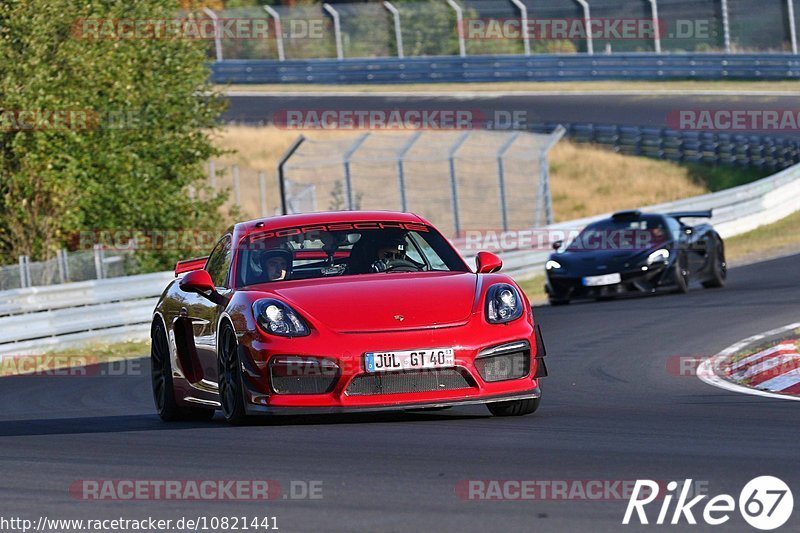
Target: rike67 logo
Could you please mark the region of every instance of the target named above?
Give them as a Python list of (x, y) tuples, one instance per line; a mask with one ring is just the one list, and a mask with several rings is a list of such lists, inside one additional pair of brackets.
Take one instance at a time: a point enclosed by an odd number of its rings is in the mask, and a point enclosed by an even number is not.
[[(793, 495), (788, 485), (778, 478), (771, 476), (760, 476), (749, 481), (740, 492), (737, 503), (733, 496), (726, 494), (717, 495), (703, 502), (709, 495), (691, 495), (692, 479), (686, 479), (681, 486), (677, 481), (672, 481), (667, 484), (667, 491), (661, 502), (655, 524), (662, 525), (668, 523), (674, 525), (684, 523), (697, 524), (696, 512), (707, 525), (720, 525), (728, 522), (737, 508), (743, 519), (751, 526), (760, 530), (773, 530), (785, 524), (791, 516), (793, 509)], [(632, 521), (645, 525), (650, 523), (645, 507), (659, 499), (659, 483), (651, 480), (637, 480), (627, 506), (622, 523), (627, 525)]]

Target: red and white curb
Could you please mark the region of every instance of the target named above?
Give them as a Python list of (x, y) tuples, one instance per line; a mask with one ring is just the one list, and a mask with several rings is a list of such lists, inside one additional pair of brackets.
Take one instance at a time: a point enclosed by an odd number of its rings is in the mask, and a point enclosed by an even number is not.
[(800, 355), (796, 342), (786, 341), (732, 363), (731, 357), (742, 350), (767, 338), (800, 329), (800, 322), (798, 322), (743, 339), (714, 356), (703, 361), (697, 368), (697, 376), (706, 383), (726, 390), (759, 396), (800, 401)]

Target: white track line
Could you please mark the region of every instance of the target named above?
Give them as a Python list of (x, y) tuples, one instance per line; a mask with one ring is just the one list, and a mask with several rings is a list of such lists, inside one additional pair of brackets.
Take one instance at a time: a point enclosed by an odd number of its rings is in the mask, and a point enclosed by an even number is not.
[(730, 391), (764, 397), (788, 400), (800, 401), (800, 397), (753, 389), (727, 381), (716, 374), (714, 368), (720, 368), (723, 361), (744, 348), (766, 338), (800, 328), (800, 322), (798, 322), (746, 338), (730, 346), (716, 355), (705, 360), (698, 366), (697, 373), (698, 378), (710, 385)]

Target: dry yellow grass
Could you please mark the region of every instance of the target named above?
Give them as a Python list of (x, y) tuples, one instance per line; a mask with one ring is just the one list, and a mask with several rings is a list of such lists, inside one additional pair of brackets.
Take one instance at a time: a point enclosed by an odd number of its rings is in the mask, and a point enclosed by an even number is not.
[(729, 262), (734, 265), (748, 263), (800, 252), (800, 211), (777, 222), (756, 229), (747, 233), (726, 239), (726, 256)]
[[(704, 193), (708, 190), (693, 182), (685, 168), (669, 162), (617, 154), (601, 148), (562, 141), (551, 152), (550, 160), (554, 214), (558, 222), (615, 210), (662, 202)], [(293, 130), (284, 130), (272, 127), (251, 127), (238, 126), (226, 128), (214, 135), (218, 147), (231, 152), (218, 159), (217, 169), (225, 169), (236, 163), (240, 168), (242, 211), (243, 216), (254, 218), (260, 216), (259, 195), (257, 172), (261, 170), (265, 172), (267, 184), (267, 213), (275, 213), (280, 204), (276, 167), (280, 156), (300, 133)], [(311, 139), (325, 140), (353, 138), (353, 131), (322, 131), (302, 132)], [(217, 182), (224, 187), (231, 187), (231, 178), (228, 170)]]
[(550, 157), (551, 181), (554, 215), (557, 221), (566, 221), (596, 214), (664, 202), (692, 196), (709, 192), (706, 188), (693, 182), (686, 168), (669, 162), (619, 154), (599, 147), (562, 141), (554, 147)]
[[(256, 218), (261, 216), (260, 197), (258, 178), (258, 171), (264, 172), (267, 184), (266, 195), (267, 199), (266, 206), (267, 214), (275, 214), (280, 206), (280, 198), (277, 174), (277, 165), (281, 156), (301, 133), (293, 130), (286, 130), (270, 127), (235, 126), (222, 129), (212, 136), (216, 146), (229, 152), (216, 159), (218, 172), (223, 171), (218, 180), (218, 186), (232, 188), (231, 165), (240, 166), (241, 206), (242, 215), (247, 218)], [(307, 137), (320, 140), (326, 140), (351, 136), (350, 132), (322, 130), (318, 132), (303, 132)], [(232, 192), (228, 204), (235, 202)]]

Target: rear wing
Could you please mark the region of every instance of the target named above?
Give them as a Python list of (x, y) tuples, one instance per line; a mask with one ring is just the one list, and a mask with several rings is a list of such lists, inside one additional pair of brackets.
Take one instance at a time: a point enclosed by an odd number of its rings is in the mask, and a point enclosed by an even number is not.
[(204, 268), (208, 258), (208, 256), (204, 257), (196, 258), (186, 260), (178, 261), (175, 268), (175, 276), (177, 277), (182, 274)]
[(686, 211), (669, 213), (666, 215), (679, 220), (685, 218), (711, 218), (712, 216), (713, 210), (706, 210), (704, 211)]

